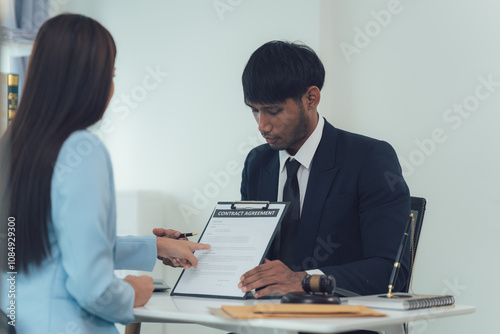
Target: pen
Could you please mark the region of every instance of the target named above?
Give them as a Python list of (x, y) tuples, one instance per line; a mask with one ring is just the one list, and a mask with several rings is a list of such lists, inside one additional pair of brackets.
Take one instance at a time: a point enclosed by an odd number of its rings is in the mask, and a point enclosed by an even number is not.
[(197, 235), (199, 233), (181, 233), (179, 237), (176, 239), (189, 237)]
[(401, 265), (401, 261), (403, 254), (410, 232), (410, 228), (412, 224), (413, 220), (413, 214), (410, 214), (410, 217), (408, 222), (398, 250), (394, 265), (390, 278), (389, 284), (388, 286), (389, 290), (387, 294), (387, 298), (389, 298), (393, 297), (392, 291), (394, 286), (394, 282), (397, 275), (398, 269), (399, 269)]

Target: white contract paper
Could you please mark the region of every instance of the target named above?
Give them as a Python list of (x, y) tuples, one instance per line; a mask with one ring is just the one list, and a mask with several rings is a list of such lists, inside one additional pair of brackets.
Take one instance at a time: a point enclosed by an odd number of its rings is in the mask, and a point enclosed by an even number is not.
[(198, 269), (190, 268), (183, 271), (170, 295), (194, 295), (210, 297), (239, 298), (245, 298), (246, 294), (237, 287), (241, 276), (261, 263), (273, 239), (288, 203), (269, 203), (268, 208), (262, 209), (268, 204), (247, 204), (238, 204), (232, 209), (232, 203), (220, 202), (216, 207), (199, 240), (200, 243), (211, 244), (211, 249), (195, 251), (194, 255), (198, 258)]

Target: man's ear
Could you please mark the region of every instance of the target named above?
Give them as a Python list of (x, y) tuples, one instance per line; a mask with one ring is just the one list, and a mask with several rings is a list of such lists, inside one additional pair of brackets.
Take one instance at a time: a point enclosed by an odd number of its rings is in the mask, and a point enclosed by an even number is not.
[(307, 90), (304, 96), (306, 99), (306, 105), (308, 110), (312, 109), (315, 110), (319, 104), (321, 96), (321, 94), (320, 89), (316, 86), (310, 86)]

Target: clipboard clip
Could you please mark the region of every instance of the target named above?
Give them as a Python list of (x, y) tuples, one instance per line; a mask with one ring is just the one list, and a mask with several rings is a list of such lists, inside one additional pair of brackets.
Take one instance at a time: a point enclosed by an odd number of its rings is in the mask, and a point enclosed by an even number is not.
[(241, 207), (239, 208), (235, 206), (239, 205), (257, 205), (261, 204), (265, 206), (262, 207), (262, 210), (266, 210), (269, 208), (270, 202), (268, 201), (236, 201), (231, 204), (231, 209), (235, 210), (242, 209), (247, 209), (250, 207)]

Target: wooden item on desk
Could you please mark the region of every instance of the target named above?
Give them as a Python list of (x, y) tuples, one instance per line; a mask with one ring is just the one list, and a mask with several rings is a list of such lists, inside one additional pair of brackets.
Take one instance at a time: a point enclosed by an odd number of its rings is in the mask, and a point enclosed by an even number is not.
[(340, 298), (332, 293), (336, 287), (336, 281), (332, 275), (314, 275), (306, 274), (302, 280), (302, 287), (303, 291), (300, 291), (289, 293), (282, 297), (281, 303), (304, 304), (340, 304)]
[(387, 315), (375, 311), (363, 306), (344, 305), (306, 304), (259, 304), (252, 306), (240, 306), (224, 305), (221, 307), (224, 312), (233, 318), (240, 319), (275, 318), (322, 318), (345, 317), (382, 317)]
[(332, 294), (322, 294), (299, 292), (295, 292), (293, 293), (288, 293), (281, 298), (281, 303), (304, 304), (340, 304), (341, 302), (340, 298)]

